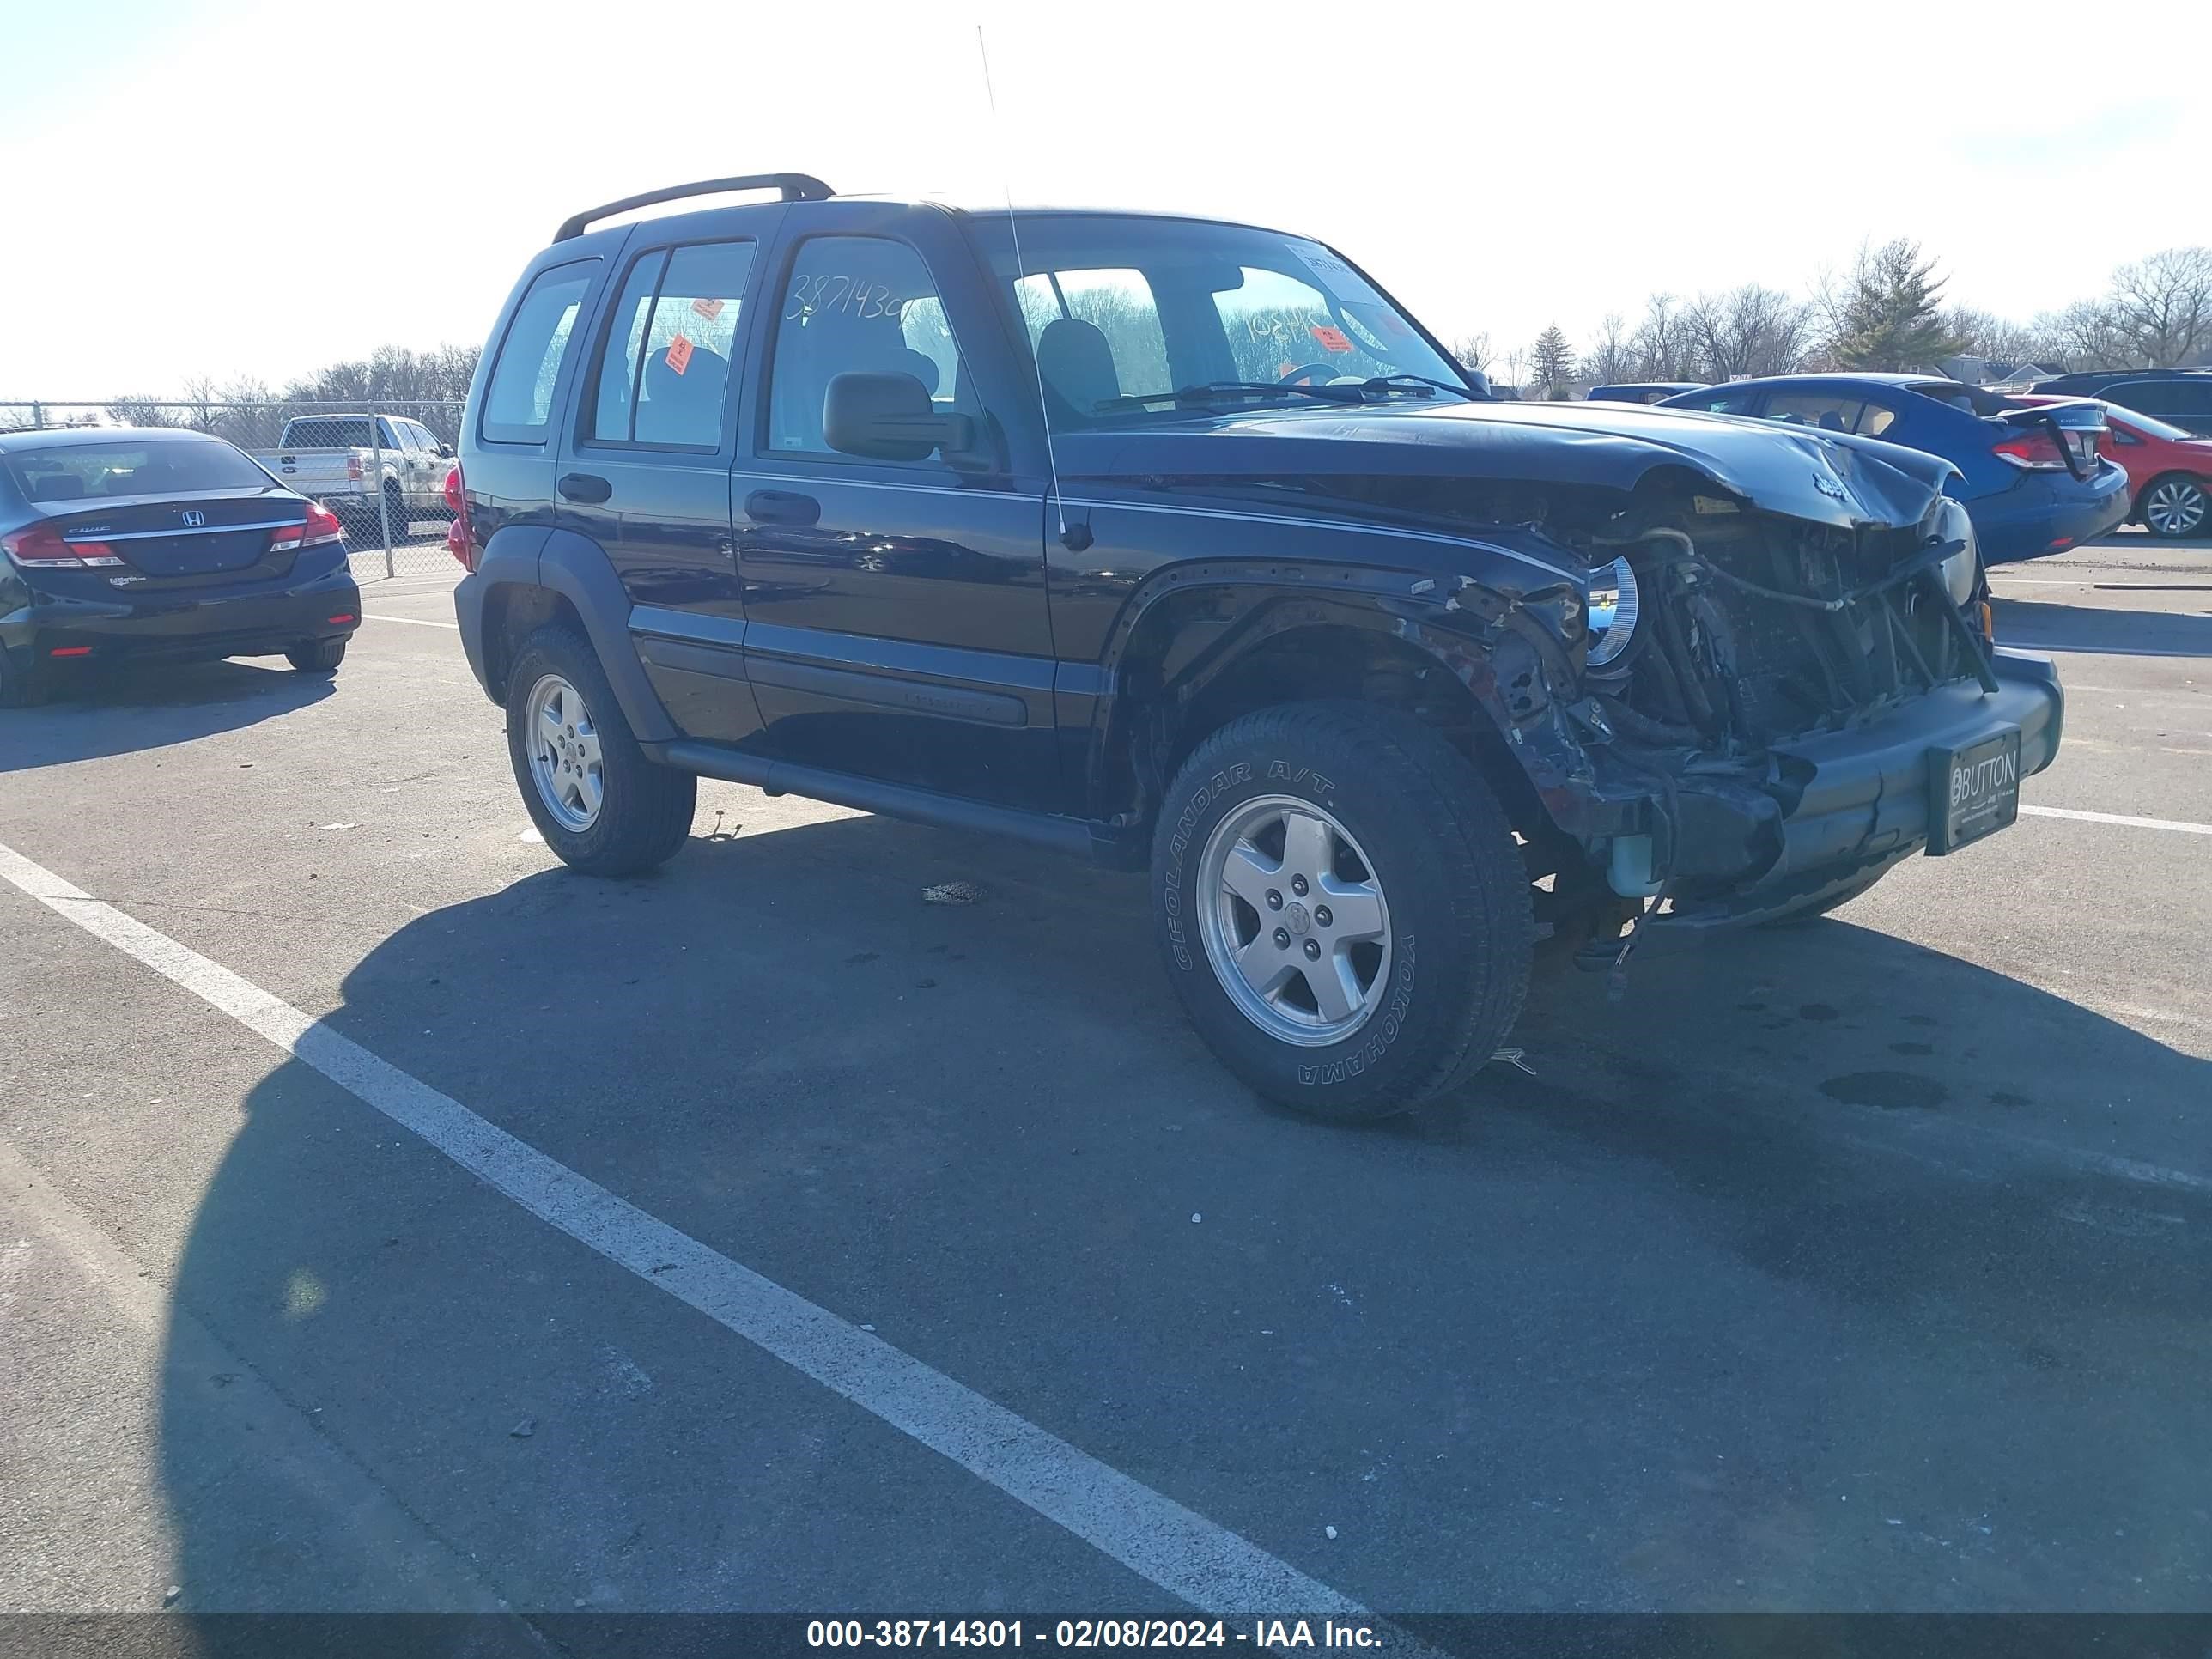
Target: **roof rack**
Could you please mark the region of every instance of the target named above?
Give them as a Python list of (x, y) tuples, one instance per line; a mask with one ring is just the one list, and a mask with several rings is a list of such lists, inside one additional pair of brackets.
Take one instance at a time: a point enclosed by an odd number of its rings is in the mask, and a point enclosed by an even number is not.
[(682, 198), (744, 190), (777, 189), (783, 201), (827, 200), (836, 194), (826, 183), (811, 176), (794, 172), (735, 177), (685, 184), (636, 195), (589, 209), (564, 221), (552, 239), (557, 242), (579, 237), (593, 222), (628, 210)]

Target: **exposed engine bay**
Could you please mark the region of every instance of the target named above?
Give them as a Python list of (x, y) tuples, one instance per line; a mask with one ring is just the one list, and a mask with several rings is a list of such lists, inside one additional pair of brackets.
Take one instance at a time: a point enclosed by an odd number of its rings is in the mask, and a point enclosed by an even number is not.
[(1982, 641), (1966, 620), (1981, 581), (1963, 511), (1946, 501), (1920, 526), (1847, 531), (1729, 509), (1623, 527), (1594, 539), (1620, 555), (1594, 577), (1585, 682), (1623, 734), (1651, 744), (1742, 754), (1813, 732), (1835, 730), (1877, 714), (1902, 699), (1961, 678), (1988, 678)]
[[(1917, 525), (1819, 523), (1765, 510), (1679, 477), (1630, 492), (1514, 482), (1389, 478), (1363, 505), (1455, 521), (1471, 534), (1492, 526), (1530, 534), (1589, 570), (1586, 645), (1577, 662), (1583, 684), (1622, 737), (1644, 745), (1741, 759), (1773, 744), (1875, 718), (1903, 699), (1965, 678), (1991, 684), (1979, 607), (1985, 596), (1970, 520), (1958, 503), (1932, 493)], [(1364, 499), (1364, 480), (1306, 480), (1304, 493)]]

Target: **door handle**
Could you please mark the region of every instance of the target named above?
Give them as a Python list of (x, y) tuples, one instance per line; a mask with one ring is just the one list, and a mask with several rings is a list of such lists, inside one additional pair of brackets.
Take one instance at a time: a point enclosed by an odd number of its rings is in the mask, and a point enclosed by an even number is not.
[(611, 486), (608, 480), (596, 475), (569, 473), (559, 478), (557, 488), (561, 495), (568, 501), (586, 504), (605, 503), (611, 495)]
[(809, 526), (818, 524), (821, 510), (819, 501), (807, 495), (775, 490), (759, 490), (750, 493), (744, 502), (748, 517), (757, 522)]

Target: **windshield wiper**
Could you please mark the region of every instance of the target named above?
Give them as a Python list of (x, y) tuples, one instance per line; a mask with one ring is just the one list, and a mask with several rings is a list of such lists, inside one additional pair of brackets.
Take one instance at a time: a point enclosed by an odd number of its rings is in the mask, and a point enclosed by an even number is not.
[(1097, 412), (1139, 408), (1158, 403), (1200, 404), (1224, 401), (1233, 397), (1256, 396), (1310, 398), (1333, 404), (1351, 404), (1367, 400), (1361, 385), (1304, 386), (1255, 382), (1218, 381), (1181, 387), (1173, 392), (1128, 395), (1099, 401), (1093, 406)]
[(1468, 386), (1411, 374), (1395, 374), (1388, 375), (1372, 377), (1360, 383), (1356, 390), (1383, 395), (1395, 390), (1413, 393), (1415, 386), (1451, 392), (1470, 401), (1482, 401), (1480, 394)]

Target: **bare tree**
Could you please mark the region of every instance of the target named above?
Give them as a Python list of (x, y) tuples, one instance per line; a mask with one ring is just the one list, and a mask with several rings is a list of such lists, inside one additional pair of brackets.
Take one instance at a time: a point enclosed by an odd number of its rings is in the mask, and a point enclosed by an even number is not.
[(282, 396), (289, 402), (354, 403), (406, 407), (448, 442), (459, 435), (443, 406), (465, 399), (479, 352), (473, 347), (447, 345), (423, 353), (397, 346), (379, 347), (368, 359), (331, 363), (315, 374), (289, 383)]
[(1607, 313), (1591, 345), (1582, 354), (1581, 367), (1584, 376), (1595, 385), (1626, 381), (1636, 377), (1638, 371), (1631, 337), (1622, 314), (1617, 312)]
[(1804, 358), (1813, 331), (1810, 310), (1780, 291), (1748, 283), (1724, 293), (1703, 293), (1680, 313), (1698, 373), (1710, 383), (1794, 371)]
[(2059, 355), (2049, 349), (2048, 339), (2039, 329), (1983, 310), (1962, 306), (1951, 307), (1947, 313), (1947, 327), (1960, 344), (1960, 352), (2008, 369), (2031, 362), (2049, 366), (2043, 359)]
[(1682, 381), (1698, 377), (1691, 337), (1674, 295), (1662, 292), (1648, 297), (1644, 313), (1630, 338), (1634, 379), (1653, 381)]
[(1495, 356), (1490, 336), (1486, 331), (1474, 331), (1455, 336), (1449, 343), (1450, 354), (1463, 368), (1487, 375)]
[(2109, 303), (2100, 299), (2075, 301), (2059, 312), (2038, 314), (2029, 326), (2044, 339), (2048, 354), (2060, 358), (2067, 367), (2075, 370), (2130, 367), (2130, 343)]
[(2124, 342), (2131, 361), (2125, 366), (2179, 366), (2192, 362), (2212, 348), (2212, 246), (2169, 248), (2115, 270), (2108, 304), (2114, 330)]

